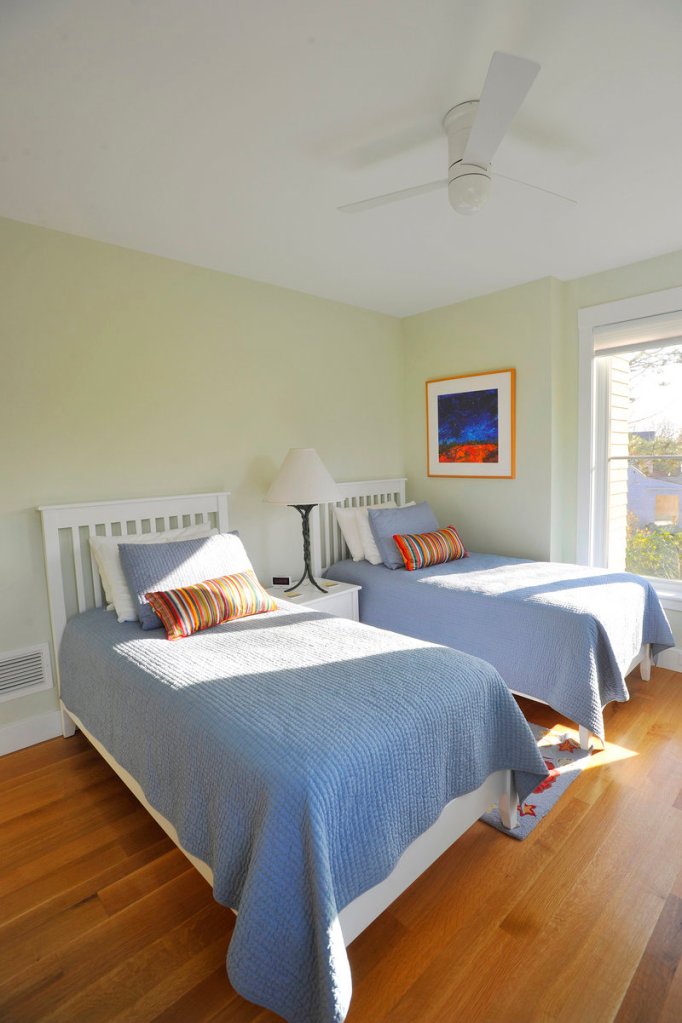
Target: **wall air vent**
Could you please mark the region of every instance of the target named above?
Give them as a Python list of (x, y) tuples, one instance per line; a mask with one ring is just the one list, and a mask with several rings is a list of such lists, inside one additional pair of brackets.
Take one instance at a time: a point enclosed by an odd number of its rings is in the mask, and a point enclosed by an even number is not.
[(53, 684), (48, 644), (41, 644), (32, 647), (0, 654), (0, 701), (23, 696), (45, 689), (51, 688)]

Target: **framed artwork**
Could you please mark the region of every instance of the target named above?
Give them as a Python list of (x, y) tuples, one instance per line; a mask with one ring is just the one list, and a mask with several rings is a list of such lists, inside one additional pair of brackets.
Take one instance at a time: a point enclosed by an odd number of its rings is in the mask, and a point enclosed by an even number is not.
[(506, 370), (437, 379), (426, 382), (427, 422), (428, 475), (436, 477), (515, 478), (515, 369)]

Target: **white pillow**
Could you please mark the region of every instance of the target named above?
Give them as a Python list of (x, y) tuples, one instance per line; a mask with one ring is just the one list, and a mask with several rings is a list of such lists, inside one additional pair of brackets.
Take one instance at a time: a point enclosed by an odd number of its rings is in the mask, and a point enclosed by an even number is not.
[[(356, 522), (363, 550), (363, 558), (373, 564), (378, 564), (382, 563), (382, 559), (375, 542), (369, 522), (367, 506), (356, 509), (357, 515)], [(397, 507), (393, 498), (376, 505), (371, 505), (372, 508), (388, 508)]]
[(136, 621), (138, 617), (136, 603), (129, 591), (120, 560), (118, 546), (123, 543), (142, 544), (170, 542), (204, 537), (216, 534), (218, 530), (207, 525), (195, 525), (162, 532), (127, 535), (109, 537), (97, 536), (90, 537), (90, 546), (103, 584), (108, 610), (115, 610), (119, 622)]
[(334, 510), (338, 524), (349, 550), (351, 556), (354, 561), (360, 561), (364, 559), (364, 550), (357, 523), (357, 509), (353, 507), (347, 508), (339, 507), (335, 506)]
[[(388, 501), (356, 509), (356, 522), (363, 550), (363, 558), (374, 565), (383, 564), (383, 559), (375, 542), (369, 521), (368, 508), (374, 510), (397, 507), (394, 500), (390, 499)], [(401, 507), (413, 506), (415, 502), (409, 502)]]

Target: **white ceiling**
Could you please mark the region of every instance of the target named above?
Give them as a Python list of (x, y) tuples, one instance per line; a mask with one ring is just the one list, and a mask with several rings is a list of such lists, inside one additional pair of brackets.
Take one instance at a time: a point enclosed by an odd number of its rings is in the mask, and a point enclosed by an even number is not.
[[(571, 278), (682, 248), (682, 4), (677, 0), (169, 0), (0, 0), (0, 215), (403, 316), (548, 275)], [(446, 142), (439, 125), (449, 107), (480, 95), (491, 54), (496, 49), (535, 59), (542, 68), (492, 168), (579, 200), (577, 207), (498, 178), (488, 205), (475, 217), (459, 217), (448, 205), (446, 192), (432, 193), (353, 216), (336, 211), (340, 204), (447, 176)]]

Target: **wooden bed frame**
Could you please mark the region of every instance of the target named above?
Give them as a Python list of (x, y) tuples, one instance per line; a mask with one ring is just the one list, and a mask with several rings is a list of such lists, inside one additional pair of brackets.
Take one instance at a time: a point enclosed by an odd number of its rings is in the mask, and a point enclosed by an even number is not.
[[(311, 542), (313, 568), (316, 575), (320, 575), (335, 562), (350, 556), (334, 513), (335, 505), (346, 507), (369, 507), (390, 499), (401, 505), (406, 502), (406, 477), (397, 477), (380, 480), (361, 481), (338, 484), (339, 498), (338, 502), (319, 505), (312, 519)], [(650, 681), (652, 662), (649, 644), (644, 644), (625, 673), (628, 674), (639, 665), (642, 680)], [(578, 725), (580, 748), (590, 749), (594, 738), (586, 727)], [(517, 690), (511, 690), (516, 695), (547, 706), (546, 701)]]
[[(103, 588), (88, 542), (91, 535), (122, 536), (163, 531), (206, 522), (225, 532), (228, 528), (228, 493), (206, 494), (41, 507), (44, 547), (51, 622), (58, 682), (58, 653), (63, 632), (69, 618), (73, 615), (104, 604)], [(508, 827), (516, 827), (517, 799), (511, 770), (503, 770), (490, 775), (479, 789), (452, 800), (444, 809), (436, 822), (406, 849), (392, 872), (386, 879), (357, 898), (339, 913), (339, 923), (346, 946), (358, 935), (494, 803), (498, 801), (503, 820)], [(69, 737), (78, 727), (169, 836), (212, 886), (213, 878), (210, 866), (183, 848), (173, 824), (151, 806), (138, 782), (127, 772), (60, 699), (63, 735)], [(341, 551), (339, 535), (319, 517), (313, 532), (313, 544), (319, 553), (325, 536), (325, 551)], [(373, 503), (387, 493), (381, 482), (375, 481), (359, 499)], [(360, 484), (341, 484), (356, 491)]]

